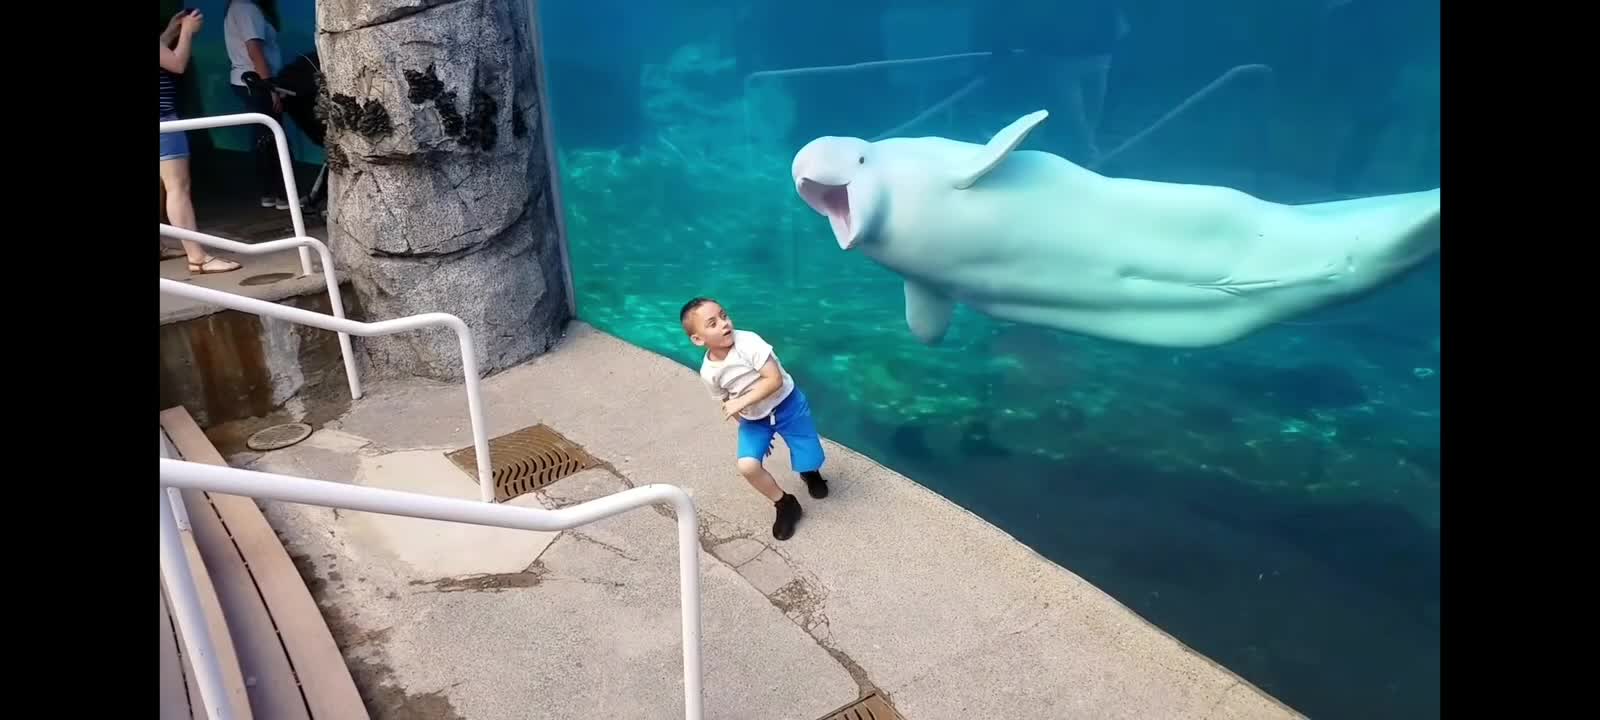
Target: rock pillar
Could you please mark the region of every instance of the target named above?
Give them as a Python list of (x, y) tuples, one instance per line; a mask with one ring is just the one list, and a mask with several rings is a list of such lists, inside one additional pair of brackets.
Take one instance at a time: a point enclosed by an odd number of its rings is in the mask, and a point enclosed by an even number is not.
[[(539, 82), (527, 2), (520, 0), (318, 0), (318, 45), (324, 78), (318, 111), (328, 124), (326, 149), (330, 168), (329, 237), (338, 267), (350, 277), (369, 321), (442, 311), (460, 317), (473, 332), (481, 373), (489, 374), (544, 352), (556, 342), (573, 311), (567, 300), (565, 273), (541, 121)], [(372, 372), (378, 375), (419, 375), (441, 380), (460, 380), (461, 370), (456, 338), (450, 331), (429, 329), (364, 341)]]

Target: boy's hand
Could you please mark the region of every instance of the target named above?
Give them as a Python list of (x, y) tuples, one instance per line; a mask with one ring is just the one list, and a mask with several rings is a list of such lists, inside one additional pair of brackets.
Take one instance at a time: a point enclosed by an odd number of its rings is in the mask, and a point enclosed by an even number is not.
[(742, 398), (732, 398), (722, 402), (722, 409), (726, 419), (734, 419), (737, 414), (744, 409), (747, 404)]

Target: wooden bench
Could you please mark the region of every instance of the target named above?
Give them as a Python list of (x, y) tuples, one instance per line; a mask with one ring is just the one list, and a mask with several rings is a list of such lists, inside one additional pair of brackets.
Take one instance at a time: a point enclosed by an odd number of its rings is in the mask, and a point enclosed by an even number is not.
[[(195, 491), (182, 492), (191, 529), (180, 534), (191, 551), (191, 563), (223, 665), (224, 682), (234, 700), (236, 717), (267, 720), (364, 719), (369, 717), (349, 671), (319, 609), (280, 541), (251, 498)], [(162, 610), (162, 718), (207, 718), (183, 648), (168, 610), (164, 591)], [(226, 466), (226, 462), (184, 408), (177, 407), (161, 412), (161, 429), (182, 460)]]

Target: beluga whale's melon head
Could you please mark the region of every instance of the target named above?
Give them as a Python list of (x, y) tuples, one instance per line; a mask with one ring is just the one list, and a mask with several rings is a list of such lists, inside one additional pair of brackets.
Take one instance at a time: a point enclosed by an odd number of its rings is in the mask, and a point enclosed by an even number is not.
[(886, 216), (892, 210), (896, 218), (923, 217), (947, 206), (957, 192), (968, 189), (999, 165), (1023, 140), (1030, 131), (1049, 116), (1041, 109), (1018, 119), (994, 135), (984, 146), (938, 138), (889, 138), (876, 143), (854, 137), (825, 136), (814, 139), (801, 148), (792, 161), (791, 172), (796, 190), (809, 206), (827, 218), (840, 247), (847, 251), (868, 243), (892, 243), (893, 224)]
[(884, 184), (881, 172), (874, 165), (873, 143), (854, 137), (823, 136), (810, 141), (796, 154), (790, 169), (797, 191), (810, 207), (827, 218), (840, 248), (850, 251), (862, 241), (877, 222), (883, 205)]

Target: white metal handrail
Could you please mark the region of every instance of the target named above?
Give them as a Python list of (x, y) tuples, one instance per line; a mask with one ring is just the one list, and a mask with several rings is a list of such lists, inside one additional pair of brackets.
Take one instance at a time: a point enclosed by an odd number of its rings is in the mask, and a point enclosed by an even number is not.
[(227, 720), (230, 716), (212, 642), (166, 490), (187, 489), (343, 509), (512, 529), (555, 531), (570, 529), (642, 507), (666, 504), (673, 509), (677, 524), (683, 653), (684, 717), (688, 720), (701, 720), (703, 712), (698, 518), (693, 500), (681, 487), (665, 484), (644, 485), (568, 507), (554, 510), (477, 502), (252, 471), (165, 458), (160, 459), (162, 565), (176, 622), (189, 650), (209, 718)]
[[(320, 257), (333, 315), (341, 319), (346, 318), (338, 279), (329, 250), (326, 245), (316, 238), (305, 236), (253, 244), (240, 242), (161, 223), (160, 230), (162, 236), (248, 255), (269, 254), (293, 247), (316, 249)], [(360, 399), (363, 394), (349, 333), (339, 332), (338, 336), (349, 387), (353, 399)]]
[(1271, 75), (1274, 71), (1270, 66), (1262, 64), (1246, 64), (1232, 67), (1203, 87), (1189, 96), (1142, 130), (1127, 139), (1115, 148), (1099, 157), (1096, 161), (1089, 165), (1089, 169), (1098, 170), (1108, 165), (1111, 160), (1134, 146), (1214, 92), (1241, 76), (1249, 74)]
[[(239, 113), (233, 114), (166, 121), (160, 121), (160, 132), (164, 133), (258, 124), (267, 126), (274, 136), (279, 161), (291, 214), (295, 237), (307, 237), (306, 230), (292, 167), (292, 160), (285, 131), (279, 123), (269, 116), (261, 113)], [(299, 254), (303, 274), (309, 275), (312, 271), (310, 254), (307, 248), (301, 246)]]
[(445, 326), (456, 333), (461, 354), (481, 497), (484, 503), (493, 503), (495, 498), (491, 462), (481, 401), (477, 360), (471, 333), (463, 321), (453, 315), (442, 313), (426, 313), (370, 323), (344, 319), (168, 279), (160, 278), (161, 292), (240, 311), (362, 337), (383, 336), (433, 326)]
[[(987, 50), (931, 56), (867, 61), (840, 65), (796, 67), (752, 72), (745, 75), (743, 81), (742, 109), (746, 147), (747, 162), (754, 166), (752, 142), (753, 132), (750, 99), (753, 82), (760, 79), (842, 73), (871, 69), (990, 57), (995, 53)], [(950, 98), (940, 104), (947, 105), (974, 89), (977, 83), (972, 83)], [(896, 130), (912, 124), (908, 122)], [(930, 109), (929, 115), (937, 109)]]

